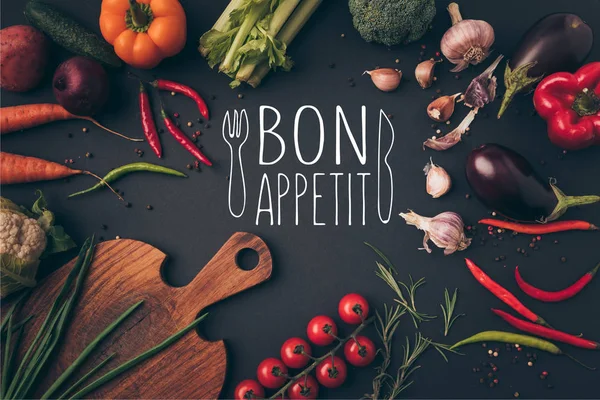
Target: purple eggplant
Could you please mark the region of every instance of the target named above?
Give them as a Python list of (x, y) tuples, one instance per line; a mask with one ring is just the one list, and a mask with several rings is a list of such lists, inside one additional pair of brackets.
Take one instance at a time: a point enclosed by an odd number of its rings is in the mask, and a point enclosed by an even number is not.
[(508, 218), (520, 221), (538, 221), (542, 222), (555, 220), (565, 213), (569, 207), (600, 202), (600, 196), (568, 196), (552, 183), (542, 179), (537, 175), (532, 166), (522, 155), (506, 147), (496, 144), (485, 144), (471, 151), (468, 157), (466, 165), (466, 178), (471, 188), (477, 197), (484, 205)]
[(535, 23), (523, 36), (511, 60), (507, 64), (504, 79), (506, 92), (497, 118), (501, 117), (516, 94), (531, 88), (545, 76), (557, 72), (575, 72), (583, 63), (591, 51), (593, 43), (593, 31), (578, 15), (565, 13), (549, 14)]

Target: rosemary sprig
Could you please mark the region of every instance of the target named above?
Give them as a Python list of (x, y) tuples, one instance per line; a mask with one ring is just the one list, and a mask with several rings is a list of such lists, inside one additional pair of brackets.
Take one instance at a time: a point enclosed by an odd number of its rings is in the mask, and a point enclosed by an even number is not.
[(387, 268), (380, 263), (376, 262), (378, 269), (375, 274), (379, 277), (395, 292), (396, 296), (394, 300), (396, 302), (408, 312), (411, 317), (416, 328), (418, 328), (419, 323), (428, 321), (437, 317), (418, 312), (416, 308), (415, 299), (416, 290), (425, 283), (424, 277), (415, 282), (409, 274), (410, 283), (408, 285), (395, 279), (391, 268)]
[(383, 252), (373, 245), (367, 242), (364, 242), (364, 244), (371, 248), (385, 263), (392, 271), (393, 273), (397, 275), (398, 273), (395, 267), (389, 259)]
[(378, 269), (375, 274), (382, 279), (395, 293), (397, 298), (393, 299), (408, 312), (411, 317), (416, 328), (418, 328), (418, 323), (428, 321), (437, 317), (431, 316), (417, 311), (415, 301), (416, 290), (425, 283), (425, 279), (421, 278), (415, 282), (410, 274), (409, 277), (410, 282), (408, 285), (395, 279), (394, 274), (398, 274), (396, 269), (390, 260), (381, 250), (369, 243), (365, 242), (363, 243), (371, 248), (384, 262), (385, 266), (378, 262), (376, 262)]
[(447, 288), (445, 288), (444, 295), (444, 299), (445, 305), (440, 304), (442, 311), (444, 319), (444, 336), (447, 336), (450, 329), (455, 321), (460, 317), (466, 314), (460, 314), (453, 316), (454, 311), (457, 299), (458, 289), (455, 289), (451, 298)]
[(465, 354), (459, 352), (456, 350), (451, 348), (451, 345), (448, 345), (431, 341), (430, 340), (430, 345), (439, 353), (446, 362), (448, 362), (448, 359), (444, 352), (445, 351), (446, 351), (459, 355), (463, 355)]
[(394, 399), (399, 396), (400, 393), (410, 387), (414, 382), (408, 378), (421, 366), (419, 365), (414, 365), (419, 358), (431, 344), (430, 340), (422, 336), (420, 332), (415, 333), (415, 340), (412, 349), (408, 337), (406, 337), (406, 343), (403, 347), (404, 349), (403, 362), (398, 370), (395, 378), (390, 385), (390, 393), (385, 397), (389, 400)]
[(288, 377), (289, 381), (268, 399), (280, 399), (284, 397), (288, 388), (294, 384), (297, 380), (306, 376), (320, 364), (324, 360), (335, 355), (340, 348), (349, 340), (355, 338), (363, 329), (374, 321), (376, 317), (372, 317), (365, 320), (346, 338), (337, 338), (338, 344), (323, 356), (317, 358), (313, 358), (313, 362), (306, 367), (303, 371), (292, 377)]
[(393, 337), (402, 316), (406, 313), (406, 309), (399, 305), (393, 307), (389, 307), (384, 303), (384, 313), (383, 317), (376, 311), (377, 320), (377, 324), (376, 328), (380, 339), (382, 343), (382, 347), (378, 351), (382, 356), (382, 361), (380, 365), (375, 368), (377, 374), (372, 383), (372, 394), (365, 395), (364, 398), (376, 400), (380, 398), (381, 390), (385, 382), (393, 377), (387, 372), (391, 363), (392, 353), (392, 347)]

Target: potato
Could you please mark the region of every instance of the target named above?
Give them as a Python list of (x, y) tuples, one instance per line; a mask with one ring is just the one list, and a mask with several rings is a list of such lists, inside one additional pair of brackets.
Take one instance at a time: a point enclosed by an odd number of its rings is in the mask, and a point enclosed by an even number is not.
[(25, 25), (15, 25), (0, 30), (0, 87), (6, 90), (18, 92), (23, 92), (34, 88), (39, 84), (44, 74), (48, 59), (49, 47), (49, 41), (44, 34), (33, 27)]

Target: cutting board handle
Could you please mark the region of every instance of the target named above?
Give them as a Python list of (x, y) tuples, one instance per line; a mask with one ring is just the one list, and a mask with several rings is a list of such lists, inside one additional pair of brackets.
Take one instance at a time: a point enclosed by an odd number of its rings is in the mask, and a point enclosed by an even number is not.
[[(272, 270), (272, 259), (270, 251), (265, 242), (259, 237), (253, 234), (244, 232), (235, 232), (230, 238), (196, 276), (190, 284), (177, 289), (174, 296), (176, 303), (174, 313), (180, 323), (190, 323), (204, 308), (252, 287), (270, 278)], [(259, 258), (257, 266), (250, 270), (242, 270), (237, 263), (237, 256), (243, 249), (251, 249), (257, 252)]]

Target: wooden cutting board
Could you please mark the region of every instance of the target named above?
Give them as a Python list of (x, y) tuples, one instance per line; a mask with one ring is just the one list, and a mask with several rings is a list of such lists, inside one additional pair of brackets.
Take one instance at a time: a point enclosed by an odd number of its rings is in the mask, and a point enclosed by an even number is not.
[[(96, 252), (78, 303), (74, 310), (72, 322), (47, 377), (39, 385), (37, 395), (41, 394), (54, 380), (102, 330), (133, 304), (143, 299), (145, 303), (125, 320), (117, 330), (106, 339), (69, 383), (73, 382), (111, 353), (118, 353), (96, 377), (112, 368), (154, 346), (193, 321), (208, 306), (252, 287), (268, 279), (272, 270), (271, 254), (263, 240), (253, 234), (238, 232), (233, 235), (188, 285), (178, 288), (167, 285), (161, 277), (161, 269), (167, 257), (163, 252), (146, 243), (124, 239), (104, 242), (96, 245)], [(223, 341), (209, 342), (202, 339), (195, 331), (191, 331), (168, 348), (90, 394), (93, 398), (134, 398), (138, 399), (157, 398), (217, 398), (221, 390), (226, 372), (226, 351)], [(21, 317), (33, 313), (37, 316), (30, 324), (24, 342), (29, 344), (73, 265), (74, 260), (52, 274), (37, 287), (20, 313)], [(242, 270), (237, 266), (236, 255), (245, 248), (254, 249), (259, 255), (258, 265), (253, 270)], [(67, 384), (54, 395), (60, 395), (71, 384)]]

